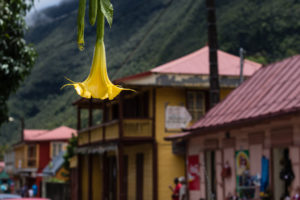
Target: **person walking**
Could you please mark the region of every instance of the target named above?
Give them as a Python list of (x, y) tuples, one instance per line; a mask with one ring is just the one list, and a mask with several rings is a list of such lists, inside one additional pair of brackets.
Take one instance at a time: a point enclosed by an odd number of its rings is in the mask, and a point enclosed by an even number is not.
[(179, 182), (181, 185), (179, 193), (179, 200), (187, 200), (187, 188), (186, 184), (185, 177), (183, 177), (183, 176), (179, 178)]
[(176, 177), (174, 180), (175, 187), (173, 188), (170, 184), (169, 187), (172, 192), (172, 200), (179, 200), (179, 194), (181, 186), (181, 183), (179, 183), (179, 179)]

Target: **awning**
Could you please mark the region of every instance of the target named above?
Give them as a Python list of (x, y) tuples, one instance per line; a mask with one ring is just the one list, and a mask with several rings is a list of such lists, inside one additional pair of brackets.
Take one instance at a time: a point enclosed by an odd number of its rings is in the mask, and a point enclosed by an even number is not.
[(0, 180), (9, 179), (9, 175), (3, 170), (4, 171), (0, 172)]
[(65, 151), (60, 152), (56, 157), (55, 157), (51, 160), (50, 161), (47, 166), (43, 169), (42, 174), (42, 176), (55, 176), (55, 175), (58, 171), (63, 166), (64, 162), (64, 157)]
[(90, 146), (86, 146), (77, 148), (76, 151), (77, 154), (103, 154), (104, 152), (115, 151), (118, 149), (117, 145), (113, 144), (109, 144), (111, 145), (104, 145)]

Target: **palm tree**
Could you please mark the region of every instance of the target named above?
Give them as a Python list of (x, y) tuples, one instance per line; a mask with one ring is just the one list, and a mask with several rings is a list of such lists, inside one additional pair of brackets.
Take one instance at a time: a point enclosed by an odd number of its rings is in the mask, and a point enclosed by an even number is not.
[(217, 48), (218, 50), (217, 35), (216, 21), (215, 8), (215, 0), (206, 0), (207, 16), (208, 36), (209, 57), (210, 81), (209, 104), (209, 108), (211, 108), (216, 105), (219, 101), (220, 86), (219, 85), (218, 67)]

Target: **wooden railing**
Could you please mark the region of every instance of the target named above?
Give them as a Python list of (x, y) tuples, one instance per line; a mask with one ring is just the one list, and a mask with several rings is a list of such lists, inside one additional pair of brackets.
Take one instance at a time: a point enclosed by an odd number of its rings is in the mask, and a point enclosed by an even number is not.
[[(84, 129), (80, 131), (79, 132), (78, 140), (79, 146), (84, 145), (86, 145), (90, 143), (100, 142), (104, 140), (108, 141), (111, 140), (119, 139), (120, 133), (120, 125), (121, 125), (119, 120), (115, 120), (108, 122), (104, 123)], [(144, 119), (140, 119), (136, 118), (138, 119), (124, 119), (122, 122), (123, 137), (127, 139), (140, 138), (145, 137), (149, 138), (152, 137), (152, 119), (148, 118)]]
[(105, 125), (105, 138), (106, 140), (117, 139), (119, 138), (119, 120), (116, 120), (109, 122), (103, 125)]
[(78, 135), (78, 142), (79, 146), (84, 145), (89, 143), (89, 130), (87, 129), (83, 129), (85, 130), (80, 131)]
[(103, 126), (99, 126), (101, 127), (97, 127), (93, 129), (92, 128), (90, 135), (91, 133), (91, 141), (99, 141), (103, 140)]
[(123, 124), (123, 129), (124, 133), (123, 136), (126, 137), (151, 137), (152, 135), (152, 120), (150, 119), (124, 119)]

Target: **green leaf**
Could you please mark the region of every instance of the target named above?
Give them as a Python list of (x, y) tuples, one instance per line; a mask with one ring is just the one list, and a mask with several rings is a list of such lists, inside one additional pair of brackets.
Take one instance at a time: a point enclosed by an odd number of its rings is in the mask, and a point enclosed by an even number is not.
[(101, 10), (109, 25), (111, 27), (113, 19), (113, 7), (110, 1), (111, 0), (100, 0)]

